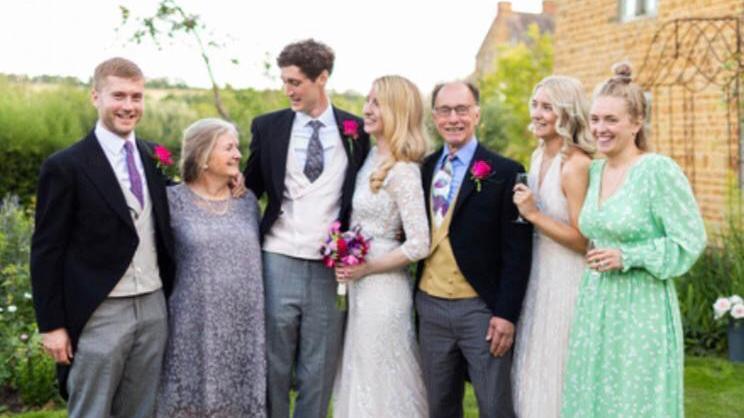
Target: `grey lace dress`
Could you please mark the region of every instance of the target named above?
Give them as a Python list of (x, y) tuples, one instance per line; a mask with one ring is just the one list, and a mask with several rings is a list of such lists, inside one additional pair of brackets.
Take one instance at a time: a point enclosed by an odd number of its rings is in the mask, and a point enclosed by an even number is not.
[(158, 396), (157, 417), (264, 417), (266, 413), (266, 378), (264, 304), (258, 224), (258, 206), (255, 196), (249, 192), (243, 198), (220, 201), (207, 201), (198, 196), (183, 183), (167, 189), (174, 238), (177, 267), (174, 289), (169, 299), (169, 333)]

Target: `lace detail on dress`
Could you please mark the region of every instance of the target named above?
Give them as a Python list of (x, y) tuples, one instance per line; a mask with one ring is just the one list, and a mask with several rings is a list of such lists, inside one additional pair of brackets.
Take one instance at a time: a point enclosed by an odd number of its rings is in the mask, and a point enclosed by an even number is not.
[[(428, 411), (413, 324), (412, 282), (405, 268), (397, 271), (368, 276), (350, 284), (349, 289), (350, 302), (342, 362), (334, 384), (334, 417), (399, 417), (404, 418), (427, 417)], [(373, 148), (358, 175), (353, 202), (352, 225), (361, 225), (363, 233), (374, 238), (368, 256), (372, 260), (398, 248), (413, 262), (428, 255), (430, 235), (426, 215), (419, 167), (415, 164), (399, 162), (390, 170), (382, 188), (376, 194), (369, 189), (369, 176), (378, 163), (377, 150)], [(401, 245), (395, 238), (402, 226), (407, 240)]]
[(264, 316), (264, 299), (258, 229), (258, 206), (254, 195), (249, 192), (241, 198), (217, 202), (217, 210), (181, 183), (167, 189), (175, 247), (177, 267), (174, 289), (169, 299), (169, 335), (158, 396), (157, 417), (205, 418), (262, 417), (266, 415), (266, 374)]

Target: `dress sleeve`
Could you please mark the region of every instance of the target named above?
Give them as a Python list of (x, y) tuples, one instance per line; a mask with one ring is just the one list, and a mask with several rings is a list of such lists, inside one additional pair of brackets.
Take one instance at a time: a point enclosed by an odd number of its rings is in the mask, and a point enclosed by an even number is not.
[(413, 262), (422, 259), (428, 255), (430, 244), (430, 233), (425, 208), (424, 195), (422, 185), (420, 168), (414, 163), (405, 163), (399, 162), (393, 167), (388, 175), (387, 189), (399, 209), (406, 240), (400, 247), (407, 258)]
[(677, 164), (669, 158), (661, 156), (651, 168), (647, 191), (651, 199), (650, 210), (654, 223), (662, 233), (661, 237), (621, 245), (624, 272), (632, 268), (643, 268), (659, 279), (668, 279), (680, 276), (690, 269), (706, 246), (706, 234), (702, 218), (687, 178)]

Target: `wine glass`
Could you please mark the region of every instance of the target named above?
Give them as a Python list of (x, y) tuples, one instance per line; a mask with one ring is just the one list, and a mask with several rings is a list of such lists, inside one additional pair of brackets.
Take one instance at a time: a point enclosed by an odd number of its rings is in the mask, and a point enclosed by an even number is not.
[[(522, 184), (526, 186), (528, 186), (528, 174), (523, 172), (521, 172), (516, 174), (516, 178), (515, 182), (518, 184)], [(528, 222), (523, 219), (521, 215), (522, 214), (519, 214), (517, 219), (513, 221), (514, 223), (523, 224), (527, 224)]]

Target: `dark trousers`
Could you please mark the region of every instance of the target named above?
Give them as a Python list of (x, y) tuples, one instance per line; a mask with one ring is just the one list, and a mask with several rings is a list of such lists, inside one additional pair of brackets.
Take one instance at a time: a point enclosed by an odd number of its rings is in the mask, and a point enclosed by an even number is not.
[(477, 400), (480, 418), (511, 418), (515, 416), (512, 400), (510, 374), (512, 355), (511, 349), (501, 357), (495, 357), (490, 354), (490, 343), (485, 339), (492, 314), (480, 297), (452, 300), (433, 297), (418, 290), (415, 301), (419, 324), (419, 340), (423, 371), (431, 418), (457, 418), (463, 416), (463, 402), (466, 374), (471, 380)]

